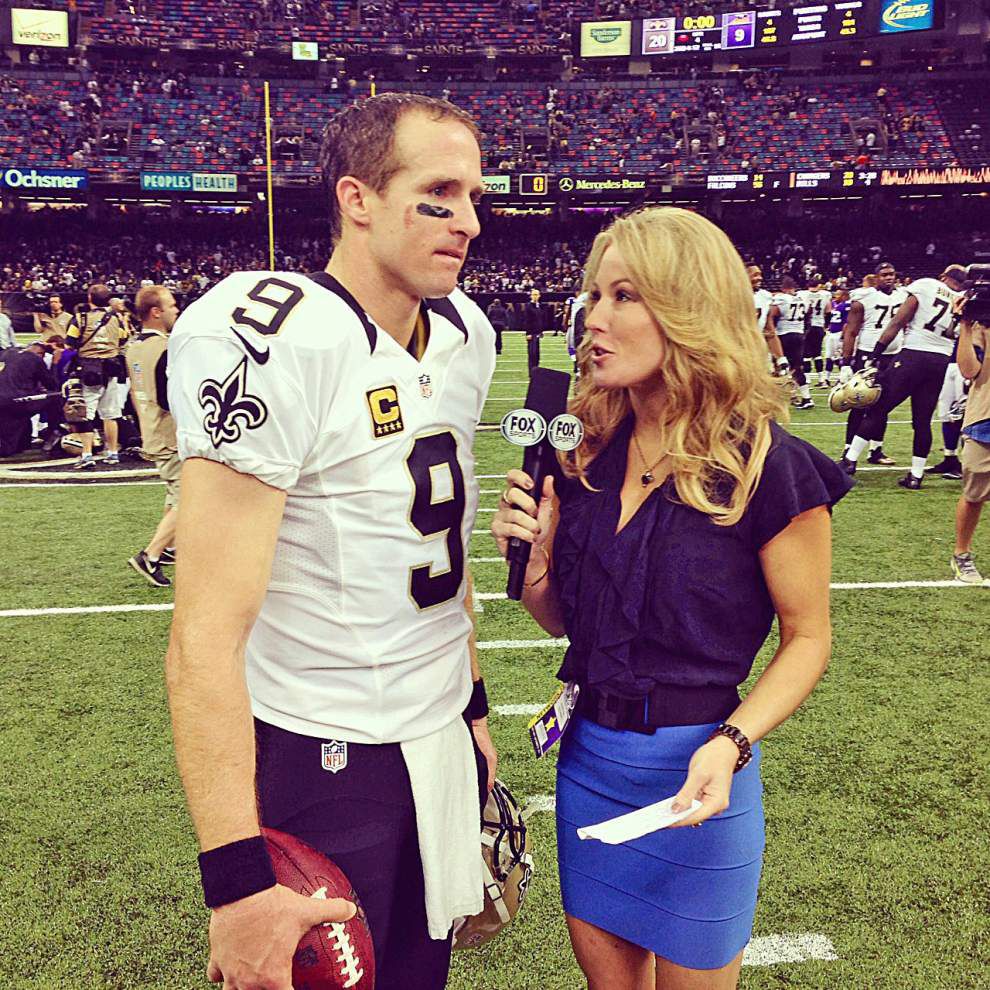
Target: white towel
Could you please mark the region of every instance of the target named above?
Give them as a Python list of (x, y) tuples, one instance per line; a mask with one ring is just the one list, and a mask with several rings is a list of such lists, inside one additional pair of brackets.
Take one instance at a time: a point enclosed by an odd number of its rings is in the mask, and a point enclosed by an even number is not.
[(440, 940), (448, 938), (455, 919), (478, 914), (483, 908), (483, 862), (481, 851), (477, 772), (469, 730), (462, 717), (457, 717), (445, 727), (425, 737), (400, 743), (409, 775), (415, 807), (420, 851), (424, 874), (426, 912), (430, 938)]

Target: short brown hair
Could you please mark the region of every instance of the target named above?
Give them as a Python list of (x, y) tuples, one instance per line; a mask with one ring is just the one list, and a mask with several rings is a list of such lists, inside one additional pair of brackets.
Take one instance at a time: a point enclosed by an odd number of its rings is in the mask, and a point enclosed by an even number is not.
[(135, 299), (135, 310), (138, 318), (143, 324), (150, 317), (151, 311), (154, 307), (164, 308), (163, 298), (165, 293), (172, 291), (161, 285), (143, 286), (137, 293)]
[(97, 307), (105, 307), (109, 305), (112, 293), (109, 287), (105, 284), (100, 283), (96, 283), (89, 286), (88, 293), (88, 299), (91, 304)]
[(319, 162), (330, 210), (330, 228), (332, 241), (336, 244), (342, 233), (341, 213), (336, 195), (336, 182), (349, 174), (381, 193), (401, 166), (394, 156), (394, 135), (399, 121), (407, 112), (421, 111), (434, 121), (449, 119), (460, 121), (481, 144), (481, 134), (472, 116), (448, 101), (419, 94), (393, 92), (365, 99), (342, 110), (331, 118), (323, 133)]

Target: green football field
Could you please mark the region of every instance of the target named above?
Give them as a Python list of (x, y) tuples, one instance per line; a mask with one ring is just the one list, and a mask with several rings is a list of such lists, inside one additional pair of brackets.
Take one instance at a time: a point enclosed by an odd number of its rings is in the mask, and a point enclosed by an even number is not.
[[(768, 843), (753, 942), (742, 977), (742, 987), (919, 990), (990, 986), (990, 841), (990, 733), (984, 705), (990, 696), (990, 590), (948, 584), (958, 482), (933, 478), (916, 494), (895, 486), (911, 455), (908, 412), (894, 412), (886, 446), (899, 468), (859, 471), (856, 488), (835, 510), (834, 653), (830, 670), (804, 708), (763, 743)], [(34, 483), (30, 488), (0, 478), (0, 829), (6, 865), (0, 880), (0, 988), (183, 990), (206, 986), (207, 916), (199, 891), (194, 838), (173, 761), (162, 671), (172, 593), (150, 588), (125, 563), (145, 543), (161, 512), (162, 488), (156, 485)], [(528, 716), (505, 706), (534, 706), (549, 697), (562, 653), (504, 593), (505, 573), (488, 530), (504, 471), (521, 460), (518, 452), (489, 429), (476, 436), (482, 507), (471, 544), (472, 568), (479, 597), (478, 634), (503, 778), (521, 802), (529, 803), (537, 869), (523, 912), (492, 945), (456, 955), (450, 985), (458, 990), (571, 989), (583, 985), (569, 948), (558, 899), (554, 849), (552, 759), (534, 760), (525, 733)], [(527, 386), (523, 341), (513, 337), (500, 360), (485, 418), (490, 423), (521, 403)], [(842, 426), (817, 391), (818, 408), (795, 415), (792, 430), (835, 457), (841, 450)], [(568, 367), (562, 337), (544, 341), (545, 364)], [(976, 557), (990, 571), (989, 518), (977, 534)], [(757, 661), (757, 673), (772, 653), (772, 640)]]

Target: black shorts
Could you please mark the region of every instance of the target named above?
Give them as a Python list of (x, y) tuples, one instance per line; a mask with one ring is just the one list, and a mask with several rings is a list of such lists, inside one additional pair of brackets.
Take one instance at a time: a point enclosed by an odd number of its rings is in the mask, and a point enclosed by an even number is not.
[[(366, 912), (375, 945), (376, 990), (440, 990), (446, 985), (452, 941), (430, 939), (427, 928), (423, 875), (412, 792), (400, 744), (347, 744), (347, 765), (335, 773), (323, 768), (323, 740), (297, 734), (255, 720), (257, 755), (256, 783), (262, 825), (288, 832), (331, 858), (349, 878)], [(480, 782), (484, 760), (475, 748)]]

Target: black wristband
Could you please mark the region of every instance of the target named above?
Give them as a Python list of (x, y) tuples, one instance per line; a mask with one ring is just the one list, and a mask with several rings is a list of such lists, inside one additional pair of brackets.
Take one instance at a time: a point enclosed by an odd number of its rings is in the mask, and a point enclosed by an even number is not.
[(469, 718), (473, 721), (488, 717), (489, 711), (487, 696), (483, 679), (473, 682), (472, 692), (467, 709)]
[(737, 773), (749, 764), (753, 755), (749, 739), (741, 730), (734, 726), (723, 722), (714, 730), (708, 738), (708, 742), (719, 736), (724, 736), (732, 741), (740, 752), (732, 773)]
[(878, 343), (875, 347), (871, 354), (871, 361), (878, 362), (885, 350), (887, 345)]
[(259, 835), (227, 844), (201, 853), (198, 858), (205, 903), (211, 909), (220, 907), (272, 887), (276, 884), (275, 872), (263, 837)]

